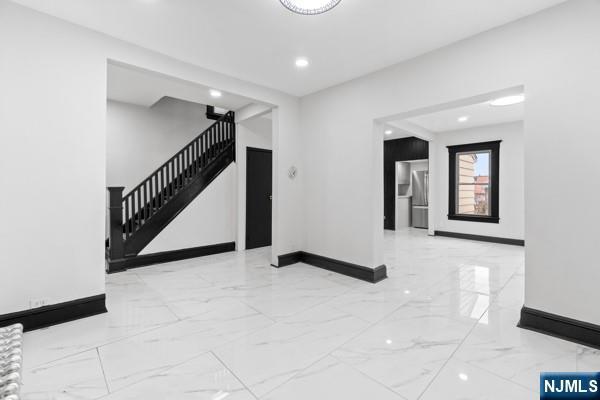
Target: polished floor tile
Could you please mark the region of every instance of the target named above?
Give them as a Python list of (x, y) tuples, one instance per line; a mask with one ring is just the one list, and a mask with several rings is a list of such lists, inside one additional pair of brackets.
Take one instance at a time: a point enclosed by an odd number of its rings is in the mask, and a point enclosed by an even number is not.
[(577, 371), (586, 372), (595, 372), (600, 371), (600, 350), (587, 347), (583, 346), (578, 346), (576, 355)]
[(106, 376), (109, 389), (114, 391), (163, 371), (223, 344), (240, 337), (247, 335), (255, 330), (271, 325), (273, 321), (249, 307), (235, 300), (210, 303), (206, 308), (205, 312), (184, 320), (116, 342), (99, 347), (99, 352)]
[(22, 398), (26, 400), (56, 400), (79, 399), (97, 399), (108, 393), (102, 369), (97, 350), (93, 349), (82, 353), (67, 357), (57, 361), (33, 368), (25, 368), (23, 378)]
[(455, 354), (456, 358), (534, 390), (539, 390), (539, 371), (546, 371), (559, 372), (566, 371), (576, 371), (576, 353), (577, 345), (572, 343), (530, 331), (516, 328), (519, 318), (518, 310), (492, 305)]
[(301, 263), (279, 269), (270, 267), (270, 248), (228, 253), (141, 268), (106, 276), (108, 313), (24, 334), (24, 399), (159, 399), (261, 400), (330, 399), (434, 400), (439, 399), (536, 399), (540, 371), (596, 371), (600, 369), (600, 351), (517, 328), (524, 289), (524, 249), (520, 247), (428, 236), (424, 230), (408, 229), (385, 233), (385, 257), (389, 278), (375, 285)]
[(425, 393), (420, 399), (425, 400), (514, 400), (531, 400), (539, 397), (536, 393), (471, 365), (455, 360), (450, 360), (444, 367)]
[(264, 400), (291, 400), (326, 399), (363, 400), (367, 399), (388, 400), (402, 400), (404, 399), (387, 388), (362, 374), (355, 369), (331, 357), (327, 357), (308, 368), (300, 372), (287, 382), (265, 396)]
[(351, 315), (328, 306), (319, 306), (283, 320), (271, 326), (216, 349), (215, 353), (250, 389), (254, 394), (260, 397), (278, 386), (297, 373), (344, 343), (367, 326), (366, 322)]
[(354, 367), (408, 399), (417, 399), (433, 379), (435, 375), (456, 349), (472, 327), (474, 322), (464, 322), (441, 316), (413, 316), (413, 312), (405, 313), (405, 306), (401, 308), (389, 317), (378, 323), (332, 353), (334, 357)]
[(206, 353), (189, 361), (162, 372), (151, 375), (146, 379), (138, 383), (134, 384), (103, 398), (107, 400), (136, 400), (141, 399), (164, 400), (251, 400), (256, 399), (245, 388), (241, 382), (211, 353)]

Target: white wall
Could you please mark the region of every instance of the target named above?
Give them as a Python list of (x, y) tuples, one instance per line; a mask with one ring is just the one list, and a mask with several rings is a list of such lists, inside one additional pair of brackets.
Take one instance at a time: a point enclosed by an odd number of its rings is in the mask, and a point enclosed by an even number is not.
[(206, 106), (185, 101), (169, 98), (163, 98), (151, 108), (114, 101), (107, 101), (106, 132), (106, 147), (107, 186), (125, 186), (124, 194), (128, 192), (202, 132), (215, 122), (205, 117)]
[(104, 293), (104, 226), (106, 183), (106, 92), (107, 60), (137, 66), (159, 73), (244, 96), (278, 108), (274, 144), (274, 236), (273, 256), (303, 249), (302, 221), (296, 214), (302, 203), (302, 179), (288, 181), (286, 172), (290, 164), (302, 165), (299, 142), (299, 101), (280, 92), (236, 79), (158, 54), (19, 6), (6, 0), (0, 0), (0, 132), (4, 140), (0, 150), (0, 184), (13, 194), (2, 198), (2, 208), (8, 211), (0, 224), (0, 275), (10, 276), (11, 282), (0, 290), (0, 314), (28, 309), (30, 299), (46, 299), (51, 304)]
[[(107, 143), (107, 186), (125, 186), (124, 195), (202, 132), (215, 122), (206, 118), (206, 106), (199, 104), (171, 98), (164, 98), (150, 108), (116, 101), (108, 101), (107, 108), (106, 139)], [(140, 252), (143, 254), (182, 249), (235, 241), (235, 199), (234, 194), (236, 181), (235, 166), (231, 165), (155, 238)]]
[(104, 250), (101, 244), (104, 238), (105, 170), (105, 134), (106, 84), (97, 78), (106, 74), (106, 62), (102, 55), (89, 47), (85, 36), (69, 34), (55, 30), (52, 22), (44, 18), (33, 21), (15, 16), (13, 6), (0, 1), (0, 132), (2, 139), (0, 150), (0, 184), (3, 189), (2, 204), (3, 214), (0, 226), (0, 273), (3, 278), (0, 293), (0, 314), (29, 309), (29, 301), (36, 299), (57, 303), (104, 293)]
[[(524, 145), (523, 122), (515, 122), (504, 124), (492, 125), (461, 130), (436, 133), (436, 139), (430, 144), (436, 146), (437, 157), (436, 172), (438, 179), (434, 191), (437, 198), (435, 213), (435, 229), (442, 231), (517, 239), (524, 239), (524, 226), (525, 222), (524, 203)], [(490, 141), (502, 140), (500, 148), (499, 197), (499, 208), (500, 222), (497, 224), (450, 220), (448, 219), (449, 173), (449, 165), (448, 146)]]
[(245, 250), (246, 228), (246, 161), (247, 147), (251, 147), (265, 149), (272, 149), (272, 121), (266, 118), (256, 117), (237, 124), (236, 133), (236, 158), (237, 174), (238, 178), (237, 183), (237, 240), (236, 245), (238, 250)]
[(235, 194), (236, 168), (235, 164), (231, 164), (187, 207), (160, 233), (142, 250), (141, 254), (148, 254), (165, 251), (197, 247), (235, 241), (236, 226), (235, 211)]
[(600, 35), (600, 2), (596, 0), (576, 0), (365, 77), (302, 98), (302, 133), (305, 156), (305, 191), (306, 251), (374, 267), (383, 261), (380, 255), (382, 190), (373, 190), (383, 173), (381, 124), (372, 125), (375, 119), (522, 85), (526, 88), (527, 102), (525, 108), (525, 175), (526, 305), (533, 308), (593, 323), (600, 324), (600, 293), (597, 289), (600, 273), (595, 261), (600, 240), (595, 228), (600, 218), (600, 207), (567, 207), (573, 201), (570, 191), (557, 190), (557, 182), (570, 182), (586, 200), (600, 198), (600, 171), (598, 156), (600, 152), (600, 114), (597, 109), (600, 102), (600, 53), (597, 48), (597, 39)]

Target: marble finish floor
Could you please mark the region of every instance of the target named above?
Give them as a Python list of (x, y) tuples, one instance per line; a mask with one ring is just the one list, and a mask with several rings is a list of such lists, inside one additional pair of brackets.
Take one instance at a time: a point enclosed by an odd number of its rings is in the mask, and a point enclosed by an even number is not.
[(524, 250), (520, 247), (427, 236), (423, 230), (386, 231), (385, 242), (389, 279), (374, 285), (302, 264), (276, 269), (269, 265), (269, 248), (219, 255), (143, 268), (107, 276), (106, 288), (109, 313), (25, 334), (23, 399), (179, 399), (237, 400), (242, 399), (289, 400), (322, 399), (362, 400), (469, 399), (537, 399), (539, 371), (600, 371), (600, 351), (516, 328), (523, 299)]

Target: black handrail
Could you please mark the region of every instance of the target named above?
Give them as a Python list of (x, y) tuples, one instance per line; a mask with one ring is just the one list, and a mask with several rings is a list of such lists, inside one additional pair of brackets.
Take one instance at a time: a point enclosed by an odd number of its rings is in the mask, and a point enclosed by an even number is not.
[(230, 111), (226, 113), (219, 119), (180, 150), (122, 198), (124, 230), (125, 238), (129, 238), (134, 233), (168, 201), (217, 156), (235, 141), (235, 130), (234, 113)]

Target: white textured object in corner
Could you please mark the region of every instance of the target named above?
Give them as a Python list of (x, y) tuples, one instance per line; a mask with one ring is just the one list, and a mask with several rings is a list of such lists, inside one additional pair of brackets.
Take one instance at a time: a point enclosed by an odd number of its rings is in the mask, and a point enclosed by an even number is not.
[(5, 400), (19, 400), (20, 396), (22, 360), (22, 340), (23, 326), (19, 323), (8, 327), (0, 328), (0, 399)]

